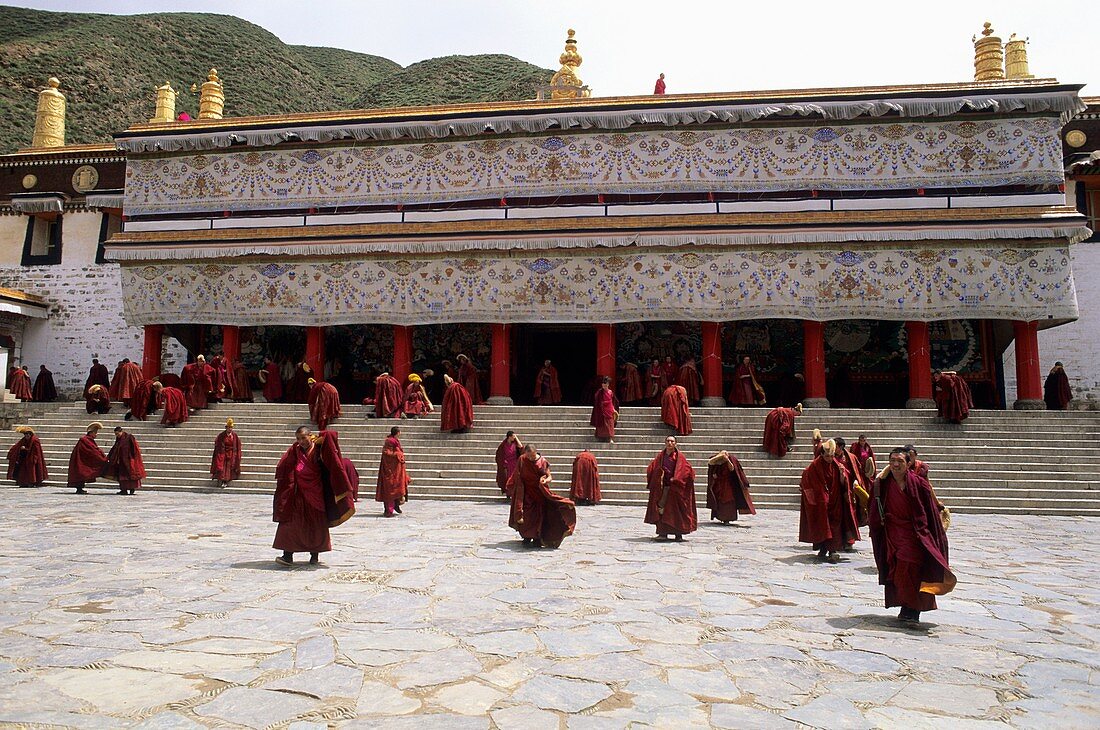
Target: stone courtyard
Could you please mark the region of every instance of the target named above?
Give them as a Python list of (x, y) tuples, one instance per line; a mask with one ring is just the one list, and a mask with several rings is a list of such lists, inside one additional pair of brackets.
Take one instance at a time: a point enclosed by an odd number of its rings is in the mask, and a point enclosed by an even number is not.
[(382, 519), (373, 501), (359, 502), (360, 515), (333, 532), (335, 550), (318, 566), (276, 567), (270, 497), (143, 492), (127, 499), (102, 490), (81, 499), (55, 490), (0, 489), (6, 511), (0, 549), (0, 726), (104, 728), (408, 728), (593, 729), (633, 727), (814, 728), (1069, 728), (1100, 727), (1100, 587), (1100, 522), (1084, 518), (957, 515), (949, 535), (959, 585), (919, 631), (900, 629), (882, 603), (867, 539), (839, 565), (818, 564), (796, 540), (798, 513), (771, 510), (729, 526), (706, 522), (683, 544), (655, 542), (637, 507), (580, 507), (577, 533), (558, 550), (524, 550), (506, 523), (506, 504), (413, 501), (399, 519)]

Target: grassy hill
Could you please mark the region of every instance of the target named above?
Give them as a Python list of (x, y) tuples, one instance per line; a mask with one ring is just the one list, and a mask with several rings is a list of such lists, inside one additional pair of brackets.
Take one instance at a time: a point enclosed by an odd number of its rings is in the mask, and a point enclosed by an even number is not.
[(153, 112), (156, 87), (168, 79), (180, 93), (176, 109), (196, 114), (198, 97), (187, 92), (191, 83), (204, 81), (208, 68), (217, 67), (226, 89), (226, 116), (333, 110), (353, 108), (505, 100), (533, 98), (535, 84), (546, 83), (553, 72), (505, 55), (454, 56), (423, 61), (405, 68), (385, 58), (338, 49), (288, 45), (260, 27), (232, 16), (194, 13), (162, 13), (128, 16), (76, 13), (58, 13), (0, 6), (0, 120), (0, 153), (30, 144), (38, 91), (52, 74), (59, 77), (68, 102), (67, 141), (73, 143), (109, 142), (112, 133), (149, 118)]

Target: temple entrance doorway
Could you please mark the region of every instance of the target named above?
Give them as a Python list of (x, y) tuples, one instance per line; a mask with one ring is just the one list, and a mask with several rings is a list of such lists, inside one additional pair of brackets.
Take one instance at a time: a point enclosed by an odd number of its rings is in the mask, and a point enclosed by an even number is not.
[(512, 374), (511, 389), (513, 401), (518, 404), (534, 404), (535, 379), (545, 360), (550, 359), (558, 372), (564, 405), (590, 405), (593, 397), (596, 360), (596, 333), (592, 325), (550, 324), (521, 324), (516, 326), (513, 342), (513, 351), (516, 365)]

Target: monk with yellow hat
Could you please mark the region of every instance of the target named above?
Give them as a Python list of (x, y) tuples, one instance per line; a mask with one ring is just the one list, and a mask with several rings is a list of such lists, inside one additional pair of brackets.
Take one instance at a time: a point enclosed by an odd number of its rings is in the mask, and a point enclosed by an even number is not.
[(232, 481), (240, 478), (241, 470), (241, 459), (242, 451), (240, 438), (235, 431), (235, 425), (232, 418), (227, 418), (225, 425), (225, 429), (216, 436), (210, 471), (213, 479), (217, 481), (219, 487), (224, 488)]

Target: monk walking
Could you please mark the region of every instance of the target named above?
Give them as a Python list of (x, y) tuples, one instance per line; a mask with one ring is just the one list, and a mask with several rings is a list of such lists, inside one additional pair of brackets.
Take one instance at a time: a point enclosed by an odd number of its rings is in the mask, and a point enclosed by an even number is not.
[(738, 514), (756, 514), (749, 490), (749, 482), (738, 459), (727, 451), (722, 450), (708, 461), (708, 475), (707, 508), (711, 510), (711, 519), (727, 524), (738, 519)]
[(279, 524), (273, 544), (274, 548), (283, 552), (275, 561), (284, 567), (294, 566), (293, 553), (309, 552), (311, 564), (319, 564), (319, 553), (332, 550), (329, 528), (340, 525), (354, 514), (355, 508), (347, 471), (335, 431), (322, 431), (315, 438), (307, 426), (297, 428), (294, 443), (281, 458), (276, 469), (276, 489), (273, 501), (273, 521)]
[(110, 387), (110, 395), (113, 400), (122, 401), (124, 405), (128, 405), (134, 388), (144, 379), (140, 366), (132, 362), (128, 358), (124, 358), (117, 370)]
[(645, 396), (652, 405), (659, 405), (661, 397), (666, 388), (671, 384), (665, 376), (663, 369), (658, 359), (654, 359), (646, 370), (646, 379)]
[(281, 373), (278, 364), (269, 357), (265, 357), (264, 368), (260, 371), (259, 378), (263, 385), (263, 395), (266, 402), (272, 403), (281, 401), (283, 397), (283, 382)]
[(696, 363), (694, 358), (688, 358), (680, 367), (677, 377), (677, 384), (685, 389), (688, 402), (692, 404), (696, 404), (700, 401), (703, 384), (702, 377), (697, 368)]
[(464, 432), (469, 429), (473, 422), (473, 413), (471, 396), (462, 384), (454, 380), (449, 376), (444, 376), (445, 390), (442, 406), (440, 430), (456, 433)]
[(80, 438), (71, 453), (68, 467), (67, 480), (68, 486), (75, 488), (75, 494), (88, 494), (84, 488), (87, 483), (93, 482), (102, 475), (108, 461), (107, 455), (102, 452), (95, 439), (102, 428), (102, 423), (94, 422), (88, 425), (85, 435)]
[(116, 440), (107, 456), (108, 461), (103, 476), (119, 482), (119, 495), (134, 495), (137, 489), (141, 488), (141, 480), (147, 476), (139, 446), (137, 440), (120, 426), (115, 426), (114, 431)]
[(890, 453), (888, 470), (873, 483), (870, 531), (880, 585), (884, 586), (886, 608), (900, 606), (899, 620), (903, 625), (915, 627), (919, 624), (920, 612), (937, 609), (935, 596), (948, 594), (955, 587), (956, 579), (949, 566), (947, 536), (940, 519), (940, 507), (928, 482), (910, 471), (905, 449), (895, 449)]
[(218, 482), (218, 486), (222, 488), (228, 487), (230, 482), (240, 478), (241, 471), (242, 448), (240, 439), (235, 430), (235, 424), (233, 418), (227, 418), (225, 425), (225, 429), (216, 436), (210, 471), (212, 478)]
[(641, 376), (638, 367), (633, 363), (628, 362), (623, 366), (622, 375), (619, 384), (619, 396), (621, 403), (626, 404), (636, 403), (642, 400), (645, 396)]
[(311, 420), (316, 424), (320, 430), (325, 430), (330, 423), (342, 415), (339, 393), (334, 386), (326, 382), (318, 382), (311, 378), (308, 382), (310, 389), (308, 400), (308, 404)]
[(619, 415), (619, 401), (610, 388), (610, 378), (604, 375), (600, 382), (600, 387), (595, 394), (593, 407), (589, 424), (595, 428), (595, 435), (598, 440), (614, 443), (615, 428)]
[(200, 354), (196, 357), (195, 362), (185, 365), (181, 373), (181, 386), (187, 397), (188, 406), (195, 411), (207, 408), (209, 404), (209, 397), (213, 386), (211, 378), (213, 370), (206, 362), (204, 356)]
[[(848, 474), (835, 458), (836, 446), (835, 441), (829, 440), (822, 445), (821, 453), (803, 471), (800, 483), (801, 496), (799, 541), (812, 544), (814, 549), (818, 551), (818, 558), (835, 564), (840, 562), (839, 551), (847, 544), (847, 538), (853, 533), (858, 537), (854, 516), (851, 512), (850, 502), (841, 495), (848, 490)], [(843, 515), (846, 508), (849, 515)]]
[(563, 400), (557, 370), (552, 364), (550, 359), (546, 359), (535, 380), (534, 396), (538, 405), (557, 405)]
[(85, 394), (86, 404), (86, 412), (89, 414), (105, 414), (109, 412), (111, 407), (111, 402), (107, 388), (101, 385), (96, 384), (91, 386)]
[(40, 487), (48, 477), (48, 473), (40, 440), (31, 426), (21, 426), (15, 429), (17, 433), (21, 433), (21, 438), (9, 449), (7, 457), (8, 461), (7, 479), (14, 481), (19, 487)]
[(395, 425), (384, 442), (378, 472), (375, 501), (383, 503), (384, 509), (383, 516), (389, 518), (401, 513), (401, 505), (407, 502), (408, 489), (411, 479), (407, 472), (405, 455), (399, 438), (401, 429)]
[(513, 496), (509, 490), (511, 476), (515, 469), (523, 450), (523, 444), (513, 430), (509, 430), (504, 438), (497, 448), (495, 456), (495, 462), (497, 467), (496, 482), (502, 493), (510, 500)]
[(158, 405), (163, 411), (160, 423), (165, 426), (176, 426), (189, 420), (189, 410), (186, 396), (182, 390), (171, 386), (165, 386), (158, 382), (154, 386), (154, 396)]
[(686, 389), (681, 385), (670, 385), (662, 395), (662, 404), (661, 411), (663, 423), (669, 426), (679, 435), (688, 435), (692, 433), (692, 422), (689, 405), (689, 399)]
[(48, 370), (44, 364), (41, 364), (39, 372), (35, 380), (32, 394), (34, 402), (54, 402), (57, 398), (57, 393), (53, 377), (52, 372)]
[(578, 505), (596, 505), (602, 500), (600, 488), (598, 464), (594, 454), (586, 449), (577, 455), (573, 461), (570, 495), (571, 499)]
[(552, 478), (549, 465), (532, 444), (528, 443), (511, 478), (513, 497), (510, 510), (509, 525), (519, 533), (525, 546), (558, 548), (566, 536), (572, 535), (576, 524), (575, 504), (570, 500), (554, 494), (549, 488)]
[(790, 449), (790, 443), (795, 439), (795, 418), (801, 415), (803, 408), (801, 402), (793, 408), (778, 407), (769, 412), (766, 418), (763, 439), (763, 446), (766, 452), (777, 458), (782, 458)]
[(479, 371), (470, 359), (464, 354), (457, 355), (458, 369), (458, 380), (469, 393), (472, 403), (479, 405), (484, 402), (482, 398), (480, 384), (480, 375)]
[(248, 372), (243, 362), (239, 359), (230, 363), (230, 372), (231, 378), (230, 387), (232, 399), (237, 403), (246, 402), (250, 403), (254, 401), (254, 397)]
[(143, 421), (147, 420), (148, 416), (156, 411), (157, 407), (156, 390), (154, 386), (160, 383), (143, 378), (132, 390), (129, 405), (130, 409), (124, 416), (125, 420), (137, 419)]
[(852, 455), (854, 456), (861, 472), (872, 482), (877, 473), (874, 451), (864, 434), (860, 434), (857, 439), (851, 450)]
[(14, 396), (24, 402), (33, 400), (33, 395), (32, 388), (29, 376), (25, 368), (20, 367), (14, 369), (11, 373), (11, 381), (8, 388)]
[(937, 371), (933, 373), (933, 379), (938, 415), (950, 423), (960, 423), (968, 417), (969, 412), (974, 406), (969, 386), (961, 376), (954, 372), (949, 371), (945, 372)]
[(749, 406), (765, 403), (765, 394), (757, 379), (755, 370), (750, 357), (746, 355), (736, 369), (734, 376), (734, 383), (729, 396), (730, 403), (734, 405)]
[(84, 388), (85, 393), (93, 385), (100, 385), (105, 388), (109, 388), (110, 382), (110, 374), (108, 368), (100, 363), (97, 358), (93, 358), (91, 367)]
[[(1072, 399), (1072, 392), (1067, 374), (1065, 372), (1062, 362), (1057, 361), (1049, 373), (1044, 384), (1044, 400), (1049, 410), (1065, 410)], [(37, 380), (35, 400), (39, 400), (37, 393)]]
[(683, 541), (683, 536), (697, 530), (697, 514), (694, 487), (695, 472), (684, 455), (678, 448), (676, 438), (670, 435), (666, 439), (664, 449), (652, 460), (647, 469), (647, 482), (649, 494), (645, 523), (655, 525), (658, 538), (667, 539), (671, 533), (677, 542)]

